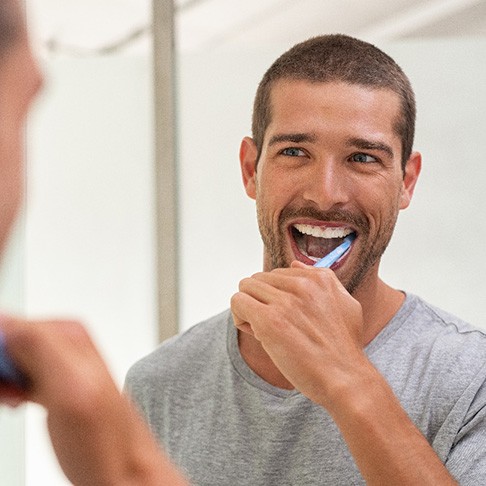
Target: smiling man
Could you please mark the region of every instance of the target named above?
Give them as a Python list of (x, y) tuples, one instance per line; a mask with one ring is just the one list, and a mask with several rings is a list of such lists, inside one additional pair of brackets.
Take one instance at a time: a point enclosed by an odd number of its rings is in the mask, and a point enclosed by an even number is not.
[[(391, 238), (399, 212), (409, 206), (421, 168), (421, 155), (413, 151), (415, 100), (409, 81), (395, 61), (373, 46), (345, 35), (315, 37), (294, 47), (274, 62), (263, 78), (256, 94), (253, 117), (253, 137), (242, 140), (240, 155), (243, 182), (248, 196), (256, 201), (259, 228), (264, 244), (263, 271), (241, 281), (229, 309), (171, 340), (134, 366), (127, 377), (127, 389), (135, 398), (157, 437), (196, 485), (234, 484), (251, 486), (385, 484), (414, 485), (482, 484), (486, 475), (486, 335), (413, 295), (392, 288), (379, 278), (380, 259)], [(314, 263), (338, 246), (350, 234), (354, 238), (350, 248), (330, 269), (314, 268)]]

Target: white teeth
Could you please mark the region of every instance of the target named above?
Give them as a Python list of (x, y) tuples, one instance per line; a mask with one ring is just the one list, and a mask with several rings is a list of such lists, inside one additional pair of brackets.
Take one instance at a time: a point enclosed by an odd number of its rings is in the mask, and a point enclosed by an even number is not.
[(294, 226), (297, 230), (303, 234), (321, 238), (342, 238), (352, 233), (352, 231), (350, 228), (340, 227), (330, 227), (318, 226), (303, 224), (295, 224)]

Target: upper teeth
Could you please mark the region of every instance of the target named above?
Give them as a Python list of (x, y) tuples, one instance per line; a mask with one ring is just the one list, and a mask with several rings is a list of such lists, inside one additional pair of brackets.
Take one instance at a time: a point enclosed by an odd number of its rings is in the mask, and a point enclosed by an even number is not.
[(316, 237), (325, 238), (342, 238), (352, 233), (352, 231), (350, 228), (342, 227), (332, 227), (316, 226), (304, 224), (295, 224), (294, 226), (299, 232)]

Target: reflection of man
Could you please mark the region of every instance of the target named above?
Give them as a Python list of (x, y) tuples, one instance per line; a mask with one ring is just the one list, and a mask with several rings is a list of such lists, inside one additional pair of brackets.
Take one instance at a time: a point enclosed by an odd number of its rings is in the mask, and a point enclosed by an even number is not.
[[(53, 321), (40, 323), (0, 316), (0, 360), (3, 367), (5, 350), (28, 379), (29, 385), (25, 391), (0, 381), (0, 402), (15, 406), (24, 401), (31, 400), (44, 406), (48, 413), (49, 430), (57, 456), (66, 474), (75, 485), (182, 485), (186, 483), (175, 471), (158, 449), (153, 439), (127, 400), (120, 395), (103, 362), (82, 326), (71, 322)], [(0, 0), (0, 253), (4, 246), (22, 195), (22, 128), (29, 106), (41, 84), (41, 77), (31, 53), (17, 0)]]
[[(369, 44), (344, 36), (322, 36), (293, 47), (273, 64), (258, 87), (253, 114), (253, 138), (244, 138), (239, 152), (245, 192), (256, 201), (259, 226), (264, 244), (263, 272), (242, 280), (231, 302), (231, 310), (218, 315), (172, 340), (133, 367), (127, 378), (127, 389), (135, 397), (153, 429), (176, 462), (197, 485), (234, 484), (262, 485), (385, 484), (481, 484), (486, 476), (486, 336), (415, 296), (391, 288), (378, 277), (379, 260), (391, 237), (399, 211), (409, 205), (421, 167), (421, 155), (412, 151), (415, 114), (414, 96), (407, 78), (391, 58)], [(313, 268), (311, 264), (334, 248), (351, 232), (356, 236), (349, 252), (329, 270)]]

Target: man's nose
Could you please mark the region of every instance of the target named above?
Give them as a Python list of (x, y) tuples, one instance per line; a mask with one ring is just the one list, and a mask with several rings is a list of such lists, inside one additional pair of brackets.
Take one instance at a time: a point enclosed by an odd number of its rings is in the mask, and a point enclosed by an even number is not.
[(321, 211), (328, 211), (334, 208), (341, 207), (349, 201), (350, 183), (351, 182), (347, 176), (345, 168), (334, 160), (331, 159), (327, 160), (321, 160), (315, 163), (309, 173), (305, 185), (303, 196), (304, 200), (314, 203)]

